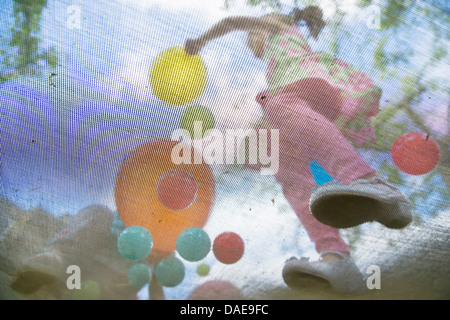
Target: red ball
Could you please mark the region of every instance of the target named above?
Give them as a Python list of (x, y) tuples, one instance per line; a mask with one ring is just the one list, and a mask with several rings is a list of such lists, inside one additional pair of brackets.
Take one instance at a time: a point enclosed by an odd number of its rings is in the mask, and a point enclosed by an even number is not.
[(420, 175), (428, 173), (435, 168), (439, 161), (440, 153), (438, 145), (432, 137), (424, 133), (408, 133), (398, 138), (394, 143), (391, 149), (391, 155), (394, 163), (399, 170), (411, 175)]
[(156, 193), (159, 201), (166, 207), (172, 210), (181, 210), (190, 206), (195, 199), (197, 192), (197, 186), (194, 178), (191, 174), (184, 170), (178, 169), (172, 169), (163, 173), (160, 177), (156, 187)]
[(243, 255), (244, 251), (244, 242), (240, 236), (233, 232), (224, 232), (215, 238), (213, 245), (213, 252), (216, 258), (221, 262), (225, 264), (232, 264), (240, 260)]

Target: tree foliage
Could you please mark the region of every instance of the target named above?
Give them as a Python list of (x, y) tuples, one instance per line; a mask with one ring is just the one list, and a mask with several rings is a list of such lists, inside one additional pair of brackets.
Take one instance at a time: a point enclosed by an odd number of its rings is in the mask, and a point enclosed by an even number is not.
[(44, 50), (40, 48), (41, 40), (39, 36), (42, 12), (47, 4), (47, 0), (14, 0), (13, 9), (14, 25), (10, 28), (9, 37), (1, 38), (0, 56), (2, 60), (2, 65), (0, 68), (0, 84), (9, 80), (20, 76), (35, 75), (39, 74), (44, 66), (57, 67), (58, 61), (56, 50), (52, 47)]

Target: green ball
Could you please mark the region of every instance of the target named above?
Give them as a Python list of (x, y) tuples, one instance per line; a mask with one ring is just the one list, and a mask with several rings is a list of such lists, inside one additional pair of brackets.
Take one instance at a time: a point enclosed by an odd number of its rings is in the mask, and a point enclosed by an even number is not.
[(151, 270), (146, 264), (142, 263), (139, 263), (134, 265), (129, 269), (128, 274), (128, 281), (133, 287), (137, 288), (141, 288), (145, 285), (149, 283), (151, 278)]
[(194, 262), (201, 260), (207, 256), (210, 251), (211, 247), (211, 243), (210, 239), (208, 235), (205, 231), (200, 228), (192, 227), (193, 228), (188, 228), (181, 232), (178, 237), (176, 243), (176, 248), (181, 257), (188, 261)]
[(207, 276), (209, 273), (210, 269), (209, 265), (203, 263), (199, 265), (198, 266), (196, 270), (198, 275), (203, 276)]
[(175, 257), (169, 257), (160, 261), (157, 266), (155, 270), (155, 276), (158, 281), (162, 286), (169, 287), (175, 287), (183, 281), (185, 274), (185, 269), (184, 265), (180, 260)]
[(149, 231), (145, 228), (141, 226), (132, 226), (125, 229), (120, 235), (118, 239), (118, 248), (119, 252), (124, 258), (135, 261), (141, 260), (145, 258), (150, 254), (153, 244), (153, 239)]
[[(206, 107), (199, 105), (195, 105), (193, 106), (189, 106), (183, 113), (181, 117), (180, 123), (180, 127), (188, 131), (192, 139), (202, 139), (205, 135), (206, 131), (214, 128), (215, 122), (213, 113)], [(195, 125), (196, 120), (201, 123), (201, 136), (195, 136)], [(197, 134), (200, 135), (200, 130)]]
[(79, 289), (73, 289), (75, 290), (73, 296), (74, 300), (99, 300), (101, 297), (101, 288), (99, 284), (95, 281), (91, 280), (86, 280), (81, 283), (81, 288)]

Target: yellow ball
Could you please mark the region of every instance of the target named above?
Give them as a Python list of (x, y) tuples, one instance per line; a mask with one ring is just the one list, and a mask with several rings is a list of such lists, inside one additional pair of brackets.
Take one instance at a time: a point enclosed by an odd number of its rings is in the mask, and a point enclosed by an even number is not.
[(164, 51), (156, 58), (151, 67), (150, 72), (150, 81), (153, 91), (158, 98), (165, 103), (170, 105), (179, 106), (185, 105), (196, 99), (202, 94), (206, 87), (207, 77), (207, 73), (205, 65), (199, 54), (189, 56), (185, 51), (183, 47), (173, 47)]

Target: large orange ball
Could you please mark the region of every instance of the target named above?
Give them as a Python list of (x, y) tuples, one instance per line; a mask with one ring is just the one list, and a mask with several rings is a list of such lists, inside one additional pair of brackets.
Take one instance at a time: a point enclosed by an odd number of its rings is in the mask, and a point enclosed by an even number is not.
[[(126, 228), (137, 224), (143, 226), (152, 234), (154, 243), (150, 256), (163, 257), (172, 254), (176, 248), (176, 240), (181, 231), (191, 227), (203, 227), (207, 221), (215, 196), (215, 186), (213, 176), (210, 168), (206, 163), (196, 164), (174, 164), (171, 158), (172, 148), (181, 142), (169, 140), (157, 140), (140, 146), (129, 154), (121, 165), (117, 178), (115, 188), (115, 200), (118, 213)], [(192, 155), (193, 160), (195, 151), (191, 148)]]

